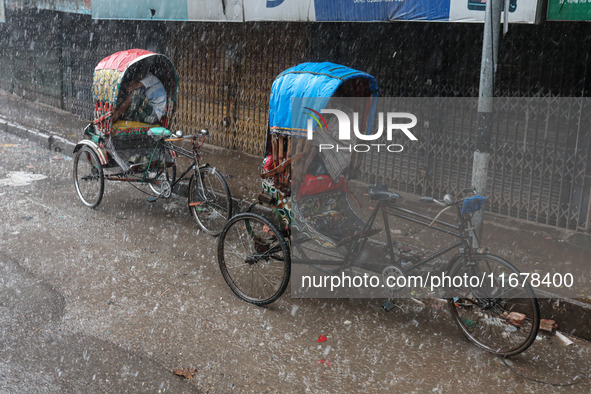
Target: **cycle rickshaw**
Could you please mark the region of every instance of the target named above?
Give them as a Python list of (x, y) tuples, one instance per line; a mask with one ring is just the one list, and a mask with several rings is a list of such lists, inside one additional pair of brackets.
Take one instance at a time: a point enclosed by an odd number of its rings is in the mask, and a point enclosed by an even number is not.
[[(254, 204), (247, 212), (236, 215), (227, 222), (218, 239), (218, 262), (224, 279), (234, 293), (244, 301), (257, 305), (265, 305), (276, 301), (288, 287), (293, 262), (334, 274), (363, 263), (367, 269), (386, 278), (404, 278), (454, 249), (457, 253), (449, 260), (442, 273), (459, 278), (464, 276), (491, 279), (477, 287), (471, 283), (447, 286), (445, 295), (452, 317), (460, 329), (472, 342), (492, 353), (508, 356), (522, 352), (532, 344), (538, 332), (540, 318), (537, 300), (529, 283), (510, 285), (506, 279), (511, 275), (518, 275), (519, 271), (504, 259), (481, 251), (473, 245), (471, 218), (487, 200), (469, 188), (464, 190), (462, 199), (448, 194), (441, 200), (423, 196), (421, 202), (438, 204), (445, 210), (455, 210), (456, 224), (451, 223), (400, 207), (397, 203), (401, 195), (390, 191), (383, 185), (373, 185), (367, 188), (366, 194), (376, 206), (364, 220), (355, 208), (357, 201), (349, 191), (348, 180), (360, 165), (356, 155), (341, 157), (330, 154), (319, 156), (317, 143), (326, 142), (335, 126), (322, 117), (322, 110), (339, 97), (356, 97), (354, 109), (363, 120), (360, 124), (371, 127), (378, 87), (374, 77), (366, 73), (332, 63), (304, 63), (282, 72), (274, 81), (271, 94), (265, 154), (262, 167), (263, 191), (259, 196), (258, 202), (271, 209), (267, 214), (254, 213)], [(391, 216), (429, 227), (457, 238), (456, 242), (426, 257), (408, 259), (400, 245), (392, 239), (389, 222)], [(378, 248), (375, 243), (370, 246), (381, 251), (380, 264), (371, 264), (364, 254), (373, 236), (384, 230), (386, 242)], [(382, 213), (382, 229), (378, 228), (376, 218)]]
[[(75, 147), (73, 176), (77, 193), (83, 204), (91, 208), (98, 207), (103, 197), (105, 180), (127, 182), (133, 185), (148, 186), (140, 189), (151, 196), (147, 200), (152, 202), (160, 198), (170, 198), (173, 188), (190, 172), (188, 187), (188, 208), (203, 230), (213, 235), (218, 235), (225, 223), (232, 214), (232, 201), (228, 185), (220, 172), (206, 164), (200, 165), (200, 149), (209, 133), (205, 130), (184, 136), (180, 130), (173, 134), (169, 129), (175, 110), (177, 87), (177, 75), (173, 64), (166, 56), (141, 49), (132, 49), (115, 53), (100, 61), (94, 71), (92, 91), (94, 106), (94, 119), (84, 130), (84, 138)], [(117, 105), (125, 99), (128, 85), (146, 72), (156, 76), (166, 89), (166, 110), (158, 124), (149, 124), (127, 120), (119, 120), (113, 124), (111, 116)], [(182, 174), (177, 175), (177, 156), (187, 157), (191, 162)], [(192, 150), (180, 145), (182, 140), (191, 140)]]

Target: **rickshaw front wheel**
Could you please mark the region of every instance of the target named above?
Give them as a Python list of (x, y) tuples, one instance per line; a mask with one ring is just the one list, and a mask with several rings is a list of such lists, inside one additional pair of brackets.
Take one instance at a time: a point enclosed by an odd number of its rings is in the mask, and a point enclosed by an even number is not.
[(83, 146), (76, 154), (74, 158), (73, 176), (77, 193), (83, 204), (93, 209), (100, 204), (104, 193), (104, 175), (103, 168), (97, 154), (89, 146)]

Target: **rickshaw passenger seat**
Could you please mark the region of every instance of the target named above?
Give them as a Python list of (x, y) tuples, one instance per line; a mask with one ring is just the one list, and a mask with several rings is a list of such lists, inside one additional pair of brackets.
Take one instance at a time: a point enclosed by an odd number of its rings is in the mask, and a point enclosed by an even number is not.
[(142, 123), (142, 122), (133, 121), (125, 120), (119, 120), (112, 126), (112, 130), (111, 134), (114, 136), (123, 135), (146, 135), (149, 129), (160, 126), (159, 125)]
[(388, 200), (398, 200), (401, 196), (397, 193), (388, 191), (385, 185), (373, 185), (368, 188), (368, 193), (371, 200), (383, 201)]

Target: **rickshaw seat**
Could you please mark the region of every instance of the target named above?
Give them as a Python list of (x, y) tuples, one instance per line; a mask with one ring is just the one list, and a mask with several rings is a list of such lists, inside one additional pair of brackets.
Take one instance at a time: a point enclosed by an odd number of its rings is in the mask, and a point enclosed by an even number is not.
[(397, 193), (388, 191), (385, 185), (373, 185), (368, 188), (368, 194), (371, 200), (383, 201), (387, 200), (394, 201), (402, 197)]
[(150, 129), (160, 125), (148, 124), (144, 123), (135, 121), (124, 120), (120, 120), (113, 124), (111, 135), (113, 136), (124, 135), (143, 135), (147, 134)]

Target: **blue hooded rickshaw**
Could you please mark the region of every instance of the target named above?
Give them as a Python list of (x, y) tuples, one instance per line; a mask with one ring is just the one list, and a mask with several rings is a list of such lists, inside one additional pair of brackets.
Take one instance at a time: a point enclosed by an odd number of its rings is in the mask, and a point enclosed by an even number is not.
[[(452, 318), (466, 337), (482, 349), (504, 357), (519, 354), (528, 348), (536, 338), (540, 322), (539, 306), (532, 286), (527, 281), (508, 283), (507, 276), (520, 277), (519, 270), (503, 258), (484, 251), (473, 232), (472, 217), (487, 200), (472, 188), (465, 188), (457, 198), (450, 194), (439, 200), (423, 196), (420, 202), (433, 203), (443, 208), (434, 218), (397, 205), (400, 194), (387, 190), (385, 185), (370, 185), (366, 196), (376, 204), (364, 221), (355, 209), (355, 201), (348, 189), (348, 180), (355, 177), (358, 164), (354, 154), (337, 154), (348, 141), (353, 143), (351, 128), (359, 140), (379, 139), (380, 126), (374, 131), (372, 121), (376, 109), (377, 82), (368, 74), (331, 63), (305, 63), (284, 71), (276, 78), (272, 88), (265, 153), (262, 170), (263, 188), (258, 200), (271, 207), (270, 219), (251, 211), (235, 216), (226, 223), (218, 242), (218, 262), (225, 281), (239, 298), (257, 305), (265, 305), (278, 299), (286, 289), (290, 277), (292, 258), (294, 263), (294, 276), (302, 280), (291, 293), (308, 297), (384, 296), (388, 300), (382, 305), (386, 311), (395, 307), (391, 299), (414, 295), (399, 279), (422, 278), (420, 268), (427, 267), (424, 278), (447, 276), (453, 284), (436, 286), (441, 292), (430, 294), (446, 300)], [(392, 241), (389, 220), (390, 216), (428, 227), (451, 236), (454, 242), (429, 255), (411, 256), (402, 243)], [(382, 285), (355, 285), (333, 286), (332, 279), (365, 278), (378, 279), (376, 275), (364, 275), (368, 272), (382, 275)], [(382, 225), (387, 242), (385, 246), (371, 238), (381, 230), (373, 227), (378, 213), (382, 214)], [(451, 207), (456, 213), (456, 224), (440, 220), (439, 216)], [(458, 251), (442, 266), (438, 259), (454, 250)], [(347, 275), (352, 268), (363, 270), (363, 275)], [(474, 279), (487, 278), (485, 282), (472, 283)], [(350, 144), (349, 152), (361, 144)], [(470, 281), (456, 284), (458, 278)], [(419, 284), (417, 290), (430, 289)], [(316, 275), (316, 270), (330, 275)], [(376, 165), (370, 160), (363, 165)]]
[[(218, 264), (228, 285), (239, 298), (257, 305), (265, 305), (273, 302), (281, 296), (288, 285), (291, 269), (290, 248), (295, 241), (292, 237), (291, 227), (297, 228), (297, 235), (325, 247), (335, 247), (345, 238), (362, 227), (364, 223), (349, 205), (348, 190), (348, 177), (354, 169), (354, 157), (331, 152), (320, 155), (317, 151), (317, 144), (333, 137), (328, 131), (328, 125), (320, 113), (335, 97), (352, 97), (361, 98), (363, 118), (362, 124), (368, 126), (372, 119), (372, 98), (377, 96), (378, 86), (374, 76), (332, 62), (299, 64), (279, 74), (272, 85), (265, 150), (261, 171), (262, 192), (257, 199), (273, 213), (265, 216), (250, 211), (235, 216), (227, 223), (218, 240)], [(309, 129), (314, 129), (314, 139), (309, 139)]]

